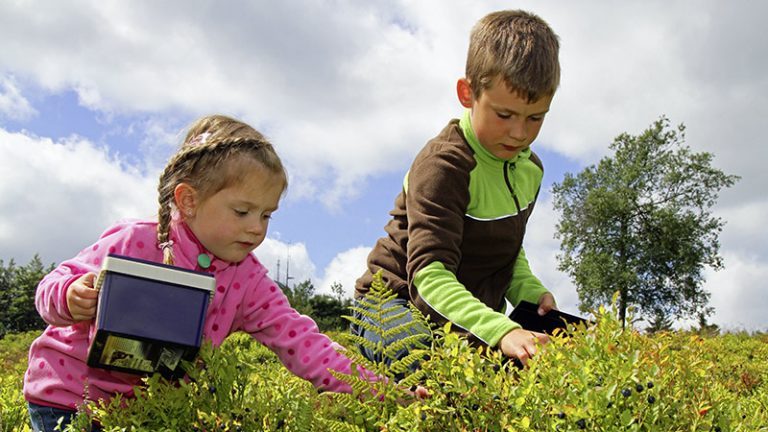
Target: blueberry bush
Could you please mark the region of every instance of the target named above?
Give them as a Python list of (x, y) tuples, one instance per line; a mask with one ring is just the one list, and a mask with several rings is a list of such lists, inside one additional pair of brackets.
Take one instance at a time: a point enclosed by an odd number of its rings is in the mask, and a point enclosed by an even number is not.
[[(354, 395), (319, 393), (307, 382), (288, 373), (273, 353), (244, 334), (234, 334), (218, 350), (204, 345), (197, 362), (188, 365), (188, 379), (168, 383), (159, 376), (147, 377), (135, 397), (85, 405), (69, 430), (86, 430), (92, 418), (99, 421), (106, 431), (554, 431), (768, 431), (768, 335), (740, 333), (704, 336), (684, 331), (644, 334), (622, 325), (614, 308), (601, 308), (594, 312), (594, 326), (574, 328), (555, 336), (524, 369), (504, 360), (498, 352), (472, 346), (447, 328), (434, 329), (435, 337), (426, 357), (421, 356), (421, 370), (399, 382), (391, 379), (370, 384), (356, 377), (342, 377), (356, 389)], [(26, 366), (26, 350), (35, 333), (21, 333), (0, 339), (0, 432), (28, 429), (20, 383)], [(367, 362), (350, 348), (346, 351), (361, 365), (391, 378), (395, 372), (383, 365)], [(413, 401), (408, 390), (418, 382), (430, 391), (429, 399)], [(351, 342), (346, 333), (333, 333), (331, 337), (351, 347)]]

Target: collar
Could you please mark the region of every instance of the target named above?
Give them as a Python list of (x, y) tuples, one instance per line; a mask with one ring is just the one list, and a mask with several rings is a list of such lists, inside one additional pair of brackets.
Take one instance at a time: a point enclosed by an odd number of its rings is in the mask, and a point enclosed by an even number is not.
[[(206, 249), (185, 222), (181, 221), (171, 221), (171, 232), (176, 241), (174, 245), (174, 258), (176, 265), (192, 269), (199, 271), (213, 273), (224, 269), (232, 264), (218, 258)], [(206, 268), (202, 267), (198, 259), (202, 255), (206, 255), (210, 260), (210, 265)]]
[(488, 151), (485, 147), (481, 145), (473, 129), (471, 122), (470, 110), (466, 109), (459, 121), (459, 126), (466, 140), (477, 156), (477, 159), (487, 164), (502, 166), (505, 162), (514, 163), (530, 158), (531, 152), (530, 146), (520, 152), (518, 155), (511, 159), (502, 159), (497, 157)]

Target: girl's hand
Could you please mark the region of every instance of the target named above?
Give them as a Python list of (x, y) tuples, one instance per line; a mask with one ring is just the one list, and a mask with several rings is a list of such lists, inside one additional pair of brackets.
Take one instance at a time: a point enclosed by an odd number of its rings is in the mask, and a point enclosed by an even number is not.
[(98, 297), (98, 290), (93, 288), (96, 275), (90, 271), (74, 281), (68, 288), (66, 295), (66, 299), (70, 314), (75, 322), (94, 319), (96, 315), (96, 309)]
[(538, 312), (539, 315), (542, 316), (546, 315), (548, 312), (554, 309), (557, 309), (553, 295), (551, 293), (547, 292), (540, 297), (538, 305), (539, 305)]
[(396, 402), (401, 406), (407, 406), (416, 401), (421, 401), (430, 397), (429, 391), (424, 387), (420, 385), (416, 385), (408, 389), (399, 386), (400, 391), (401, 390), (408, 396), (404, 397), (397, 397)]
[(528, 360), (538, 352), (538, 346), (549, 342), (549, 336), (543, 333), (535, 332), (519, 328), (508, 332), (499, 342), (499, 347), (504, 354), (511, 358), (516, 358), (525, 366)]

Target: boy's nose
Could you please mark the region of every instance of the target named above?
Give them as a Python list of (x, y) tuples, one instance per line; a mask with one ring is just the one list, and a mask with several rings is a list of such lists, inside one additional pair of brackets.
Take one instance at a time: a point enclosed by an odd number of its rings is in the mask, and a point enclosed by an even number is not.
[(510, 128), (508, 133), (509, 137), (518, 141), (524, 141), (527, 137), (527, 130), (526, 125), (524, 120), (522, 121), (513, 121)]

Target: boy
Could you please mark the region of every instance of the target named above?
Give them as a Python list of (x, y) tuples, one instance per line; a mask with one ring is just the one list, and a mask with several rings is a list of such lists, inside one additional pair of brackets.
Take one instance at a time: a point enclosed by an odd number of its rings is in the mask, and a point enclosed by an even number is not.
[[(412, 303), (438, 325), (451, 321), (453, 330), (467, 334), (472, 342), (495, 347), (524, 364), (537, 352), (537, 345), (548, 342), (547, 335), (524, 330), (506, 316), (506, 300), (515, 305), (523, 299), (538, 304), (541, 315), (556, 307), (554, 298), (531, 272), (522, 246), (526, 225), (538, 195), (543, 174), (542, 163), (529, 147), (537, 136), (559, 83), (558, 37), (540, 17), (523, 11), (498, 11), (485, 16), (472, 28), (465, 77), (458, 80), (457, 93), (461, 105), (467, 109), (460, 120), (453, 120), (420, 151), (405, 178), (403, 189), (396, 199), (391, 220), (384, 229), (389, 235), (378, 240), (368, 258), (368, 271), (357, 281), (355, 297), (360, 300), (370, 288), (373, 274), (381, 268), (384, 283), (399, 296), (389, 304), (407, 310), (407, 302)], [(354, 324), (351, 331), (377, 343), (377, 336)], [(371, 350), (359, 347), (370, 360), (376, 359)], [(386, 345), (407, 335), (401, 334), (382, 342)], [(391, 328), (412, 317), (385, 324)], [(401, 358), (408, 353), (404, 348), (396, 358)]]

